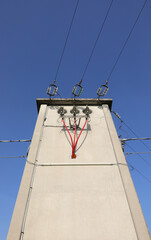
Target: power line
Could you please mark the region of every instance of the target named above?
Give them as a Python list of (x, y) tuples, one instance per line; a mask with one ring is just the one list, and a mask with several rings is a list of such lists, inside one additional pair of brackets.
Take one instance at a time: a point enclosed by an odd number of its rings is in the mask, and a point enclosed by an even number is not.
[(27, 139), (25, 140), (0, 140), (0, 143), (6, 143), (19, 142), (31, 142), (31, 139)]
[(119, 115), (119, 114), (114, 111), (111, 112), (121, 121), (121, 124), (124, 124), (135, 136), (150, 152), (151, 150), (143, 141), (144, 140), (150, 140), (150, 138), (142, 139), (144, 138), (139, 138), (139, 137), (127, 124), (123, 121)]
[(49, 167), (54, 166), (116, 166), (120, 165), (127, 166), (129, 165), (122, 163), (94, 163), (96, 162), (92, 163), (88, 162), (90, 163), (72, 163), (74, 162), (66, 163), (41, 163), (37, 162), (39, 163), (32, 162), (27, 160), (28, 163), (34, 165), (38, 167), (39, 166), (43, 166), (47, 167), (51, 166)]
[(145, 0), (140, 10), (134, 23), (125, 41), (116, 60), (115, 63), (114, 63), (112, 68), (108, 76), (107, 80), (108, 80), (110, 79), (113, 72), (122, 54), (125, 48), (132, 33), (135, 27), (142, 12), (147, 2), (147, 0)]
[(150, 154), (151, 152), (151, 151), (149, 152), (133, 152), (125, 153), (125, 155), (129, 155), (138, 154)]
[[(144, 174), (141, 173), (143, 172), (141, 172), (135, 167), (129, 163), (129, 160), (128, 163), (130, 165), (131, 169), (136, 171), (146, 180), (150, 183), (151, 183), (151, 180), (147, 178)], [(0, 157), (0, 159), (4, 159), (17, 158), (26, 158), (26, 156), (22, 155), (20, 156), (14, 156)], [(50, 166), (54, 164), (52, 164), (37, 164), (37, 166)], [(32, 164), (35, 165), (35, 164), (27, 160), (26, 159), (27, 162)], [(117, 165), (113, 163), (111, 163), (113, 164), (109, 163), (108, 165)], [(71, 165), (70, 163), (69, 165)], [(84, 165), (86, 165), (85, 163)]]
[(25, 158), (27, 157), (23, 155), (21, 156), (12, 156), (0, 157), (0, 159), (4, 159), (17, 158)]
[(126, 124), (123, 120), (123, 124), (136, 136), (136, 139), (137, 137), (139, 141), (150, 151), (151, 151), (151, 150), (143, 141), (144, 139), (139, 138), (139, 136)]
[[(136, 171), (146, 180), (150, 183), (151, 183), (151, 180), (147, 178), (144, 174), (141, 173), (143, 172), (141, 172), (135, 167), (128, 162), (130, 161), (127, 161), (131, 168), (131, 169)], [(26, 156), (22, 155), (18, 156), (14, 156), (0, 157), (0, 159), (4, 159), (17, 158), (26, 158)], [(53, 166), (53, 164), (36, 164), (38, 166)], [(31, 161), (26, 160), (27, 162), (32, 164), (35, 165), (35, 163), (29, 162)], [(116, 165), (118, 164), (110, 163), (108, 165)], [(101, 164), (103, 165), (107, 165), (108, 164)], [(70, 163), (69, 165), (71, 165)], [(85, 163), (84, 165), (86, 165)]]
[(142, 172), (135, 167), (129, 163), (129, 162), (128, 160), (128, 164), (137, 172), (147, 181), (150, 183), (151, 183), (151, 180), (145, 176)]
[(150, 163), (145, 159), (137, 152), (136, 153), (135, 149), (130, 146), (126, 143), (127, 146), (140, 157), (144, 162), (150, 166), (151, 166), (151, 163)]
[[(150, 150), (147, 145), (143, 142), (141, 138), (139, 138), (131, 128), (123, 121), (119, 115), (119, 114), (114, 111), (111, 112), (115, 114), (114, 115), (121, 121), (121, 125), (122, 123), (126, 124), (124, 125), (128, 127), (127, 128), (138, 138), (136, 139), (140, 141)], [(122, 141), (122, 143), (126, 144), (129, 148), (137, 154), (138, 154), (139, 157), (150, 166), (151, 166), (151, 164), (145, 159), (139, 154), (141, 153), (136, 152), (135, 149), (130, 146), (126, 143), (124, 142), (126, 141)], [(151, 138), (147, 138), (145, 139), (149, 139)], [(133, 139), (128, 139), (131, 140)]]
[(98, 34), (93, 47), (91, 51), (90, 55), (88, 59), (88, 61), (86, 65), (81, 78), (82, 81), (84, 77), (90, 62), (95, 49), (98, 41), (102, 32), (103, 29), (108, 16), (114, 0), (111, 0), (109, 7), (107, 11), (104, 19)]
[(79, 0), (77, 0), (75, 8), (73, 14), (70, 24), (67, 35), (65, 41), (62, 52), (60, 58), (56, 73), (55, 75), (54, 82), (55, 84), (58, 74), (61, 64), (65, 50), (68, 40), (71, 30), (73, 23), (75, 17), (79, 2)]

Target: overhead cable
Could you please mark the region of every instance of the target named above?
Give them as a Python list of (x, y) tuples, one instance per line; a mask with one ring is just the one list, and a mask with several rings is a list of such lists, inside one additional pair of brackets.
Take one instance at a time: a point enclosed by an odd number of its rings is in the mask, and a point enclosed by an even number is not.
[(129, 166), (131, 167), (138, 173), (147, 181), (150, 183), (151, 183), (151, 180), (145, 176), (142, 172), (132, 165), (131, 165), (129, 161), (127, 161)]
[(133, 31), (136, 25), (143, 10), (147, 2), (147, 0), (145, 0), (137, 16), (137, 18), (136, 18), (132, 27), (130, 30), (130, 31), (122, 47), (116, 60), (112, 67), (110, 72), (107, 78), (108, 82), (109, 81), (114, 70), (124, 50)]
[(58, 65), (55, 76), (54, 81), (55, 84), (58, 74), (62, 61), (63, 57), (66, 47), (68, 40), (71, 30), (73, 23), (75, 17), (79, 2), (79, 0), (77, 0), (76, 4), (72, 17), (69, 28), (67, 34), (64, 45), (62, 51)]
[(151, 163), (150, 163), (145, 159), (137, 152), (135, 150), (133, 147), (129, 146), (130, 145), (126, 143), (126, 144), (133, 152), (137, 153), (137, 154), (144, 162), (150, 166), (151, 166)]
[(144, 140), (148, 140), (146, 139), (150, 140), (150, 138), (142, 139), (144, 138), (139, 138), (139, 137), (127, 124), (123, 121), (119, 115), (119, 114), (114, 111), (110, 111), (121, 121), (121, 124), (124, 124), (135, 136), (150, 152), (151, 150), (143, 141)]
[[(92, 163), (92, 164), (90, 163), (86, 164), (88, 163), (84, 164), (86, 163), (81, 164), (71, 163), (63, 164), (57, 163), (59, 164), (55, 163), (57, 164), (53, 163), (55, 164), (51, 163), (50, 164), (48, 163), (33, 163), (27, 160), (26, 160), (27, 162), (36, 166), (90, 166), (95, 165), (93, 166), (97, 165), (96, 166), (100, 165), (107, 166), (118, 165), (114, 163), (100, 163), (102, 164), (96, 163)], [(151, 183), (151, 180), (150, 180), (143, 174), (137, 169), (129, 163), (130, 166), (132, 170), (134, 169), (144, 178), (149, 182)], [(4, 157), (0, 157), (0, 159), (18, 158), (26, 158), (26, 156), (22, 155), (20, 156), (12, 156)], [(119, 163), (117, 164), (121, 164), (125, 165), (127, 164)]]
[(129, 155), (138, 154), (150, 154), (151, 152), (151, 151), (149, 152), (129, 152), (125, 153), (125, 155)]
[(23, 155), (21, 156), (12, 156), (0, 157), (0, 159), (4, 159), (17, 158), (25, 158), (27, 157)]
[(123, 124), (133, 133), (144, 146), (149, 150), (151, 150), (143, 141), (144, 139), (139, 138), (139, 136), (126, 124), (123, 120)]
[(27, 139), (25, 140), (0, 140), (0, 143), (6, 143), (19, 142), (31, 142), (31, 139)]
[(125, 163), (104, 163), (106, 162), (102, 163), (95, 163), (97, 162), (91, 163), (90, 162), (88, 163), (89, 162), (83, 163), (72, 163), (74, 162), (66, 163), (48, 163), (32, 162), (28, 160), (27, 161), (28, 163), (34, 165), (38, 167), (39, 166), (45, 167), (54, 166), (52, 167), (57, 166), (55, 167), (60, 166), (116, 166), (120, 165), (127, 166), (129, 165)]
[(103, 29), (108, 16), (114, 0), (111, 0), (110, 4), (108, 8), (102, 24), (96, 39), (95, 41), (89, 57), (86, 65), (84, 70), (82, 74), (81, 81), (81, 83), (84, 77), (90, 62), (95, 49), (98, 41), (102, 32)]

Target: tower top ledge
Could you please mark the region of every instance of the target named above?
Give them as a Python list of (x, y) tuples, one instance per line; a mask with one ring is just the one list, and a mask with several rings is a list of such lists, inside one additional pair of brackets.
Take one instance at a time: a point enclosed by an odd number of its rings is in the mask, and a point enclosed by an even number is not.
[(57, 98), (53, 99), (47, 98), (38, 98), (37, 100), (36, 98), (38, 112), (39, 112), (40, 106), (44, 104), (50, 106), (62, 106), (60, 105), (67, 106), (73, 106), (71, 105), (80, 106), (87, 106), (85, 105), (92, 106), (100, 106), (104, 104), (108, 105), (110, 110), (111, 110), (112, 104), (112, 99), (97, 99), (83, 98), (79, 99), (67, 98)]

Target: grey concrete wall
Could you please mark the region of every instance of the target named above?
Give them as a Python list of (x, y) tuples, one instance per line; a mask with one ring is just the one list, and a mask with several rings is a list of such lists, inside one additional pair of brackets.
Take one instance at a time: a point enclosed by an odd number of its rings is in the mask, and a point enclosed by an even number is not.
[[(63, 126), (62, 121), (57, 112), (58, 106), (47, 106), (43, 105), (40, 112), (32, 143), (21, 186), (8, 236), (8, 240), (16, 240), (20, 239), (27, 240), (72, 240), (128, 240), (150, 240), (148, 231), (141, 209), (120, 144), (109, 110), (107, 105), (99, 106), (91, 106), (92, 113), (88, 122), (79, 140), (78, 144), (77, 159), (71, 159), (71, 148), (69, 136)], [(69, 125), (69, 121), (71, 106), (65, 106), (67, 113), (65, 119), (66, 124)], [(80, 111), (79, 116), (84, 116), (82, 110), (86, 107), (78, 106)], [(80, 127), (83, 126), (85, 119), (82, 117)], [(30, 164), (35, 162), (37, 165)]]

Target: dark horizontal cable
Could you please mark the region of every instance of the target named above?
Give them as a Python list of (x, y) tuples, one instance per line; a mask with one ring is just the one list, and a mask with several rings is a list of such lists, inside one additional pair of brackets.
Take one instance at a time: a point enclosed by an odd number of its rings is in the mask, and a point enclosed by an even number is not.
[(127, 155), (140, 154), (150, 154), (151, 152), (151, 151), (149, 152), (134, 152), (124, 153)]
[(4, 159), (15, 158), (25, 158), (27, 157), (23, 155), (21, 156), (10, 156), (4, 157), (0, 157), (0, 159)]
[(137, 153), (137, 154), (144, 162), (150, 166), (151, 166), (151, 163), (150, 163), (145, 159), (138, 153), (135, 151), (135, 149), (130, 146), (126, 143), (126, 144), (130, 149), (136, 153)]
[(0, 140), (0, 143), (6, 143), (19, 142), (31, 142), (31, 139), (27, 139), (25, 140)]
[(121, 50), (112, 68), (108, 76), (107, 80), (109, 80), (110, 79), (113, 72), (122, 54), (125, 48), (132, 33), (139, 18), (147, 2), (147, 0), (145, 0), (141, 9), (132, 27), (127, 37)]
[(70, 24), (70, 25), (67, 35), (64, 45), (61, 55), (57, 69), (55, 76), (55, 81), (56, 81), (58, 74), (61, 64), (65, 50), (68, 40), (71, 30), (73, 23), (75, 17), (79, 2), (79, 0), (77, 0), (77, 1), (74, 11)]

